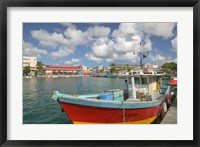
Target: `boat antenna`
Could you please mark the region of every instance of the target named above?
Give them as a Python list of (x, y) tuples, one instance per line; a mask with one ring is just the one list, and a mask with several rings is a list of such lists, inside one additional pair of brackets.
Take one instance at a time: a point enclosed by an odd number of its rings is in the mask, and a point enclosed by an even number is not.
[[(138, 54), (139, 55), (140, 63), (140, 70), (142, 70), (143, 66), (142, 68), (143, 64), (144, 63), (142, 63), (144, 58), (148, 57), (146, 56), (148, 55), (144, 54), (142, 46), (142, 37), (141, 36), (140, 46), (140, 51), (138, 52), (133, 52), (133, 54)], [(141, 35), (141, 23), (139, 23), (139, 31), (140, 37)], [(150, 52), (145, 52), (148, 53)]]

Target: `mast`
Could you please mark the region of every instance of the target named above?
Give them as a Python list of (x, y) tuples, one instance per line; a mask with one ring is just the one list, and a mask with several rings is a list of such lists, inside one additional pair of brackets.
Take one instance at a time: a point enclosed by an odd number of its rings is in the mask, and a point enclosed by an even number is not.
[(140, 53), (139, 51), (140, 59), (140, 68), (142, 71), (142, 64), (144, 57), (147, 57), (143, 54), (142, 49), (142, 42), (140, 42)]
[(133, 52), (133, 54), (138, 54), (139, 55), (140, 63), (140, 70), (142, 70), (142, 67), (143, 63), (142, 63), (144, 58), (148, 57), (146, 56), (147, 55), (143, 53), (142, 46), (142, 40), (140, 43), (140, 51), (138, 52)]
[[(143, 63), (143, 59), (147, 57), (146, 53), (147, 53), (149, 52), (145, 52), (145, 54), (144, 54), (142, 46), (142, 36), (140, 42), (139, 41), (140, 46), (139, 48), (140, 48), (139, 52), (133, 52), (133, 54), (138, 54), (139, 55), (140, 63), (139, 61), (140, 65), (140, 70), (142, 71), (143, 70), (142, 67)], [(139, 25), (139, 33), (141, 37), (141, 22)]]

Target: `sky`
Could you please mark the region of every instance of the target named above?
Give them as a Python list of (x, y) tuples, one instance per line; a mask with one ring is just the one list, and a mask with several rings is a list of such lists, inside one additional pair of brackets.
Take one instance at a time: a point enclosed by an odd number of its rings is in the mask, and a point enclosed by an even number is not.
[(40, 61), (46, 65), (83, 65), (90, 67), (101, 65), (107, 66), (114, 63), (117, 64), (139, 64), (140, 61), (138, 52), (141, 52), (147, 56), (143, 60), (143, 64), (152, 64), (161, 65), (166, 62), (177, 62), (177, 23), (142, 23), (136, 22), (138, 23), (23, 23), (23, 56), (36, 56), (38, 61)]

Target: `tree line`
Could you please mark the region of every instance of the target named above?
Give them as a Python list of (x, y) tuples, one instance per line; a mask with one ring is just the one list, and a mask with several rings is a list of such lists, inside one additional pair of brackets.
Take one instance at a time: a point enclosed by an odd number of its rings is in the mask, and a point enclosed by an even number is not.
[(177, 72), (177, 63), (173, 62), (167, 62), (169, 63), (164, 63), (161, 67), (163, 72), (165, 72), (167, 74), (176, 74)]
[[(173, 62), (166, 62), (168, 63), (164, 63), (161, 67), (161, 71), (165, 72), (167, 74), (176, 74), (177, 70), (177, 63)], [(42, 74), (43, 74), (44, 70), (43, 66), (45, 65), (40, 61), (38, 63), (37, 61), (36, 68), (37, 70), (34, 71), (36, 76), (39, 74), (39, 75)], [(24, 67), (23, 71), (23, 75), (27, 76), (28, 75), (31, 73), (31, 69), (30, 66), (25, 66), (27, 67)], [(111, 64), (110, 67), (111, 65), (110, 73), (115, 73), (119, 72), (116, 68), (116, 64)], [(121, 70), (128, 71), (128, 72), (135, 69), (132, 68), (127, 66), (123, 66), (125, 67)]]
[[(40, 61), (38, 63), (37, 61), (36, 68), (38, 70), (33, 71), (36, 73), (34, 73), (36, 77), (38, 74), (43, 74), (44, 67), (43, 69), (44, 64)], [(27, 76), (31, 73), (31, 69), (29, 65), (27, 66), (25, 66), (23, 70), (23, 75)]]
[[(177, 70), (177, 63), (173, 62), (167, 62), (165, 63), (161, 66), (160, 70), (166, 73), (167, 74), (176, 74)], [(111, 67), (110, 72), (112, 73), (116, 73), (120, 71), (118, 69), (117, 71), (116, 64), (112, 64), (110, 65)], [(129, 72), (130, 71), (135, 69), (130, 67), (129, 67), (125, 65), (123, 69), (122, 70)]]

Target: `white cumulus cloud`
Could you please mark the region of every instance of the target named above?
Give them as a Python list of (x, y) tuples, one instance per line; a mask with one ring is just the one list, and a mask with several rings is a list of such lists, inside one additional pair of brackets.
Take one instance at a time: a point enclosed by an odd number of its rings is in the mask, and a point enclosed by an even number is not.
[[(109, 62), (120, 61), (125, 61), (134, 62), (137, 60), (138, 56), (133, 54), (133, 52), (139, 52), (141, 47), (140, 44), (142, 37), (142, 36), (138, 30), (137, 25), (134, 23), (121, 23), (117, 29), (113, 30), (114, 31), (109, 33), (111, 34), (104, 37), (100, 37), (93, 41), (92, 48), (92, 52), (90, 52), (90, 56), (86, 55), (87, 59), (91, 59), (96, 62), (105, 61)], [(152, 44), (150, 39), (146, 38), (144, 41), (145, 43), (142, 48), (143, 48), (147, 51), (153, 50), (152, 49)]]
[(85, 56), (85, 58), (91, 61), (93, 61), (99, 63), (104, 60), (101, 58), (99, 58), (90, 53), (86, 53)]
[(95, 26), (93, 27), (89, 27), (86, 32), (87, 35), (93, 37), (104, 37), (109, 35), (111, 31), (112, 30), (108, 27), (100, 26)]
[[(104, 26), (92, 25), (88, 28), (82, 29), (78, 29), (75, 24), (69, 23), (59, 23), (67, 27), (62, 32), (61, 30), (51, 33), (46, 30), (41, 29), (39, 30), (32, 30), (31, 34), (33, 38), (39, 41), (40, 46), (44, 47), (48, 47), (49, 50), (51, 50), (50, 55), (53, 59), (63, 58), (76, 53), (76, 49), (82, 49), (85, 53), (85, 59), (99, 63), (103, 61), (111, 62), (120, 61), (134, 62), (138, 62), (138, 55), (132, 52), (139, 52), (141, 48), (145, 52), (156, 50), (153, 47), (152, 36), (156, 36), (161, 37), (164, 39), (174, 38), (171, 41), (172, 47), (175, 51), (177, 47), (177, 37), (174, 37), (174, 28), (176, 27), (176, 23), (120, 23), (118, 27), (113, 30), (111, 28)], [(74, 58), (64, 62), (67, 64), (74, 64), (80, 62), (78, 58)], [(46, 52), (48, 51), (35, 48), (34, 52), (40, 52), (40, 56), (48, 53)], [(160, 62), (171, 60), (167, 57), (160, 55)], [(148, 58), (149, 61), (156, 62), (158, 57), (152, 55), (152, 59)], [(27, 55), (32, 51), (26, 50)], [(32, 49), (35, 47), (28, 47)], [(25, 45), (28, 46), (28, 44)]]
[(73, 54), (75, 49), (71, 48), (68, 46), (61, 46), (60, 45), (59, 50), (55, 51), (52, 51), (50, 54), (50, 56), (54, 59), (66, 57), (70, 55), (71, 54)]
[(111, 56), (113, 50), (113, 46), (114, 44), (112, 41), (108, 41), (108, 38), (100, 38), (95, 41), (97, 42), (94, 42), (91, 48), (92, 48), (93, 54), (97, 57), (101, 58), (105, 58)]
[(46, 50), (40, 49), (36, 47), (34, 47), (31, 43), (27, 42), (24, 42), (24, 40), (22, 45), (23, 51), (23, 55), (28, 56), (35, 56), (39, 58), (41, 58), (42, 55), (47, 55), (48, 53)]
[(74, 24), (66, 22), (59, 23), (62, 25), (70, 28), (76, 28), (76, 26)]
[(64, 38), (63, 34), (60, 33), (60, 34), (56, 32), (52, 33), (49, 33), (48, 31), (41, 29), (39, 30), (32, 30), (31, 33), (32, 37), (37, 40), (38, 40), (41, 46), (47, 47), (54, 48), (60, 45), (65, 45), (69, 44), (69, 41), (65, 38)]
[(162, 65), (167, 62), (173, 62), (177, 59), (172, 59), (172, 57), (170, 56), (158, 54), (154, 55), (150, 54), (152, 55), (150, 55), (146, 58), (147, 62), (152, 63), (150, 64), (155, 64)]
[(171, 40), (172, 47), (172, 51), (177, 51), (177, 35), (175, 38)]
[(146, 33), (146, 34), (158, 36), (164, 38), (162, 39), (167, 39), (174, 36), (173, 30), (174, 30), (176, 24), (174, 23), (138, 23), (138, 27), (142, 29), (140, 30)]
[(136, 62), (138, 58), (138, 56), (134, 54), (132, 53), (134, 52), (127, 52), (129, 53), (119, 54), (113, 54), (113, 57), (114, 61), (123, 61)]
[(87, 43), (87, 41), (84, 34), (81, 30), (78, 30), (74, 28), (67, 28), (69, 29), (65, 30), (64, 35), (65, 33), (66, 38), (69, 40), (70, 44), (74, 46), (78, 45), (82, 45), (86, 43)]
[(131, 35), (136, 35), (140, 33), (138, 32), (136, 23), (121, 23), (118, 28), (119, 29), (114, 30), (112, 35), (116, 38), (119, 37), (125, 37), (125, 38)]
[(81, 60), (78, 58), (71, 58), (73, 59), (63, 62), (66, 64), (73, 65), (79, 63)]

